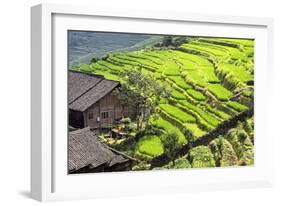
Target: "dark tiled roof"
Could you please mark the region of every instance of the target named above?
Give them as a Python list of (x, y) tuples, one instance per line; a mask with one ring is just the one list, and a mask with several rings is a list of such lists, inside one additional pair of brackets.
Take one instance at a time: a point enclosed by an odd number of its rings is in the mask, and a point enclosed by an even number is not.
[[(84, 111), (103, 97), (109, 93), (120, 84), (118, 82), (104, 79), (102, 76), (96, 76), (78, 72), (68, 72), (70, 73), (69, 78), (69, 109), (70, 109), (78, 111)], [(85, 83), (81, 83), (81, 81), (85, 81)]]
[(72, 102), (83, 94), (90, 89), (96, 85), (96, 84), (102, 80), (102, 76), (88, 74), (80, 72), (74, 71), (69, 71), (68, 74), (68, 103), (70, 103)]
[(69, 133), (69, 144), (68, 165), (69, 171), (74, 171), (89, 165), (94, 168), (99, 166), (105, 164), (110, 167), (116, 164), (128, 161), (131, 159), (123, 155), (116, 153), (110, 149), (107, 145), (105, 145), (99, 141), (97, 136), (88, 127), (83, 129), (77, 130)]

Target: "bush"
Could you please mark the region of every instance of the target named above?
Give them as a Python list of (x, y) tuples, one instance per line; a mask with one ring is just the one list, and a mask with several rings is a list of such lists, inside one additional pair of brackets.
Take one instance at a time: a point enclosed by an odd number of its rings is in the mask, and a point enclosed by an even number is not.
[(120, 123), (129, 124), (131, 123), (131, 119), (128, 117), (126, 118), (122, 118), (120, 121)]
[(246, 131), (240, 128), (242, 127), (238, 127), (230, 130), (227, 135), (226, 138), (232, 145), (235, 152), (236, 153), (239, 160), (239, 165), (252, 165), (254, 162), (254, 147), (251, 141), (249, 135), (245, 132)]
[(182, 157), (175, 160), (174, 165), (172, 161), (170, 162), (166, 165), (162, 167), (158, 167), (154, 168), (154, 170), (169, 169), (182, 169), (191, 168), (191, 165), (187, 158), (186, 154), (185, 156)]
[(162, 136), (162, 140), (164, 147), (165, 154), (172, 160), (173, 164), (174, 166), (175, 164), (175, 160), (177, 153), (177, 152), (181, 146), (182, 145), (178, 142), (179, 136), (176, 130), (170, 130)]
[(209, 148), (210, 147), (204, 146), (198, 146), (194, 148), (192, 148), (189, 152), (189, 157), (188, 155), (189, 160), (191, 163), (192, 168), (199, 168), (214, 167), (216, 166), (215, 163), (213, 156)]
[(95, 57), (93, 57), (90, 62), (90, 63), (94, 63), (98, 61), (99, 59)]
[(216, 166), (222, 166), (220, 167), (229, 166), (233, 166), (238, 164), (238, 159), (236, 154), (232, 146), (227, 140), (222, 137), (219, 137), (211, 142), (209, 145), (210, 148), (213, 154), (215, 162), (216, 162)]

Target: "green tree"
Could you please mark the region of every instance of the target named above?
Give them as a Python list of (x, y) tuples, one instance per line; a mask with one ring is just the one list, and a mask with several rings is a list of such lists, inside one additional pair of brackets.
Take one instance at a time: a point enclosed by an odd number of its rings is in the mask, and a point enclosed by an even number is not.
[(172, 45), (172, 39), (173, 41), (172, 36), (164, 36), (162, 43), (163, 48), (164, 47), (167, 47)]
[(170, 131), (169, 131), (162, 136), (162, 140), (164, 148), (164, 151), (167, 156), (172, 160), (172, 164), (174, 167), (175, 163), (175, 160), (178, 149), (182, 146), (181, 145), (178, 140), (179, 140), (179, 135), (176, 130), (172, 130)]
[(100, 58), (93, 57), (90, 62), (91, 63), (96, 63), (99, 59)]
[(160, 85), (153, 76), (149, 75), (144, 75), (141, 70), (141, 66), (137, 68), (133, 68), (124, 72), (123, 71), (124, 81), (118, 91), (116, 91), (120, 100), (123, 104), (130, 105), (136, 112), (136, 117), (137, 131), (146, 128), (149, 124), (149, 119), (152, 114), (156, 112), (157, 106), (159, 105), (162, 98), (169, 98), (171, 93), (167, 88), (167, 84)]

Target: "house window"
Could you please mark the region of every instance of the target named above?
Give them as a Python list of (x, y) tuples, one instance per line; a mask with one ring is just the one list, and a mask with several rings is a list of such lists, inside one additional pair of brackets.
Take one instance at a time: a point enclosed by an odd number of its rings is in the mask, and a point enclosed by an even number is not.
[(92, 116), (94, 116), (92, 112), (88, 113), (88, 119), (91, 120), (95, 117)]
[(109, 116), (109, 112), (101, 112), (101, 115), (102, 119), (107, 119)]

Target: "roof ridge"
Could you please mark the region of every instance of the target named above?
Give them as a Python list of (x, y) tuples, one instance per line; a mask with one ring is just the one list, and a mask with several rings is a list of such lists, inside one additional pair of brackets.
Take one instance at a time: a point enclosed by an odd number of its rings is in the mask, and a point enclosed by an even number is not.
[[(80, 98), (83, 98), (84, 95), (87, 95), (88, 92), (91, 92), (91, 90), (96, 90), (94, 89), (100, 85), (101, 85), (101, 87), (104, 87), (103, 83), (105, 84), (109, 82), (110, 82), (114, 83), (110, 86), (109, 85), (110, 89), (111, 90), (106, 91), (102, 91), (104, 92), (103, 94), (99, 96), (99, 99), (103, 98), (105, 96), (109, 93), (115, 88), (119, 85), (120, 85), (120, 82), (112, 80), (102, 79), (101, 81), (97, 82), (98, 83), (94, 85), (94, 86), (89, 89), (84, 93), (77, 98), (73, 101), (70, 103), (69, 104), (69, 108), (73, 108), (72, 107), (71, 105), (75, 104), (76, 101), (79, 101)], [(82, 112), (84, 111), (88, 108), (89, 107), (82, 109), (77, 110)], [(98, 100), (94, 101), (93, 100), (92, 104), (96, 103)], [(73, 109), (76, 110), (78, 109)]]
[(70, 132), (68, 133), (72, 134), (78, 134), (85, 131), (91, 131), (89, 126), (87, 127), (86, 127)]
[(89, 76), (100, 77), (100, 78), (104, 78), (104, 76), (99, 74), (89, 73), (91, 72), (86, 72), (82, 71), (74, 70), (69, 69), (68, 71), (70, 72), (84, 74)]
[(105, 79), (101, 79), (97, 82), (84, 92), (72, 101), (67, 103), (69, 104), (68, 105), (72, 104), (74, 102), (89, 91), (94, 87), (100, 83), (100, 82), (104, 80)]

